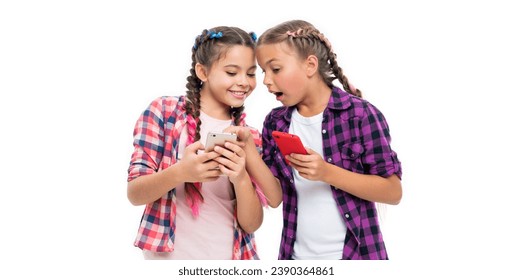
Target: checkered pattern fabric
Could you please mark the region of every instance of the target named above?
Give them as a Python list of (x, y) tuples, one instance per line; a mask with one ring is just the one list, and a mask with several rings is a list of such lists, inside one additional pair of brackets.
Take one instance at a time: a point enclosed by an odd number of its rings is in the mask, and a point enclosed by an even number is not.
[[(134, 149), (128, 171), (128, 182), (142, 175), (152, 174), (166, 168), (177, 162), (179, 141), (181, 132), (186, 127), (185, 96), (173, 97), (164, 96), (154, 100), (141, 115), (137, 121), (134, 130)], [(146, 205), (140, 224), (134, 245), (142, 249), (160, 252), (170, 252), (174, 250), (176, 207), (176, 191), (173, 189), (155, 202)], [(235, 208), (234, 215), (234, 238), (233, 259), (258, 259), (254, 235), (245, 232), (238, 226)], [(257, 129), (250, 129), (256, 144), (261, 143), (260, 134)], [(254, 185), (263, 205), (266, 203), (259, 186)]]
[[(372, 174), (386, 177), (396, 174), (401, 177), (401, 165), (396, 154), (390, 147), (390, 138), (388, 125), (384, 117), (379, 110), (368, 102), (334, 87), (327, 109), (323, 113), (322, 131), (324, 159), (330, 163), (350, 171), (362, 174)], [(297, 218), (297, 198), (292, 169), (287, 165), (271, 135), (273, 130), (288, 132), (290, 125), (293, 107), (279, 107), (272, 110), (266, 117), (262, 134), (263, 148), (262, 157), (273, 173), (280, 181), (283, 193), (283, 225), (279, 259), (291, 259), (296, 234)], [(340, 214), (348, 229), (341, 259), (388, 259), (379, 224), (375, 203), (361, 199), (336, 188), (332, 187), (333, 196), (337, 203)]]

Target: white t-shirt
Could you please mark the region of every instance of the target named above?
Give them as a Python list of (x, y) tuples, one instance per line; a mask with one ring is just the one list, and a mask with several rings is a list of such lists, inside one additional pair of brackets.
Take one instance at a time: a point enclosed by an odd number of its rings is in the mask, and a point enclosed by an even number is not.
[[(316, 260), (341, 259), (347, 229), (341, 216), (332, 193), (331, 186), (321, 181), (311, 181), (300, 176), (297, 170), (293, 169), (296, 190), (298, 198), (297, 211), (297, 230), (292, 257), (294, 259)], [(298, 135), (301, 139), (304, 145), (323, 156), (322, 133), (321, 134), (323, 116), (322, 113), (311, 117), (302, 117), (297, 110), (293, 110), (289, 132)]]

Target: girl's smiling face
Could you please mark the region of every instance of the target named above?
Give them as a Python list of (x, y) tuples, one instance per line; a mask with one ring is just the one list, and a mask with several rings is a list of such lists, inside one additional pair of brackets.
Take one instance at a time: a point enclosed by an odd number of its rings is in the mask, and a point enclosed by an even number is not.
[(252, 92), (256, 86), (256, 67), (254, 49), (243, 46), (234, 46), (227, 49), (225, 53), (216, 61), (212, 65), (209, 70), (199, 63), (196, 67), (197, 76), (204, 82), (201, 91), (202, 110), (214, 117), (220, 112), (228, 112), (227, 107), (239, 107), (243, 105), (245, 100)]

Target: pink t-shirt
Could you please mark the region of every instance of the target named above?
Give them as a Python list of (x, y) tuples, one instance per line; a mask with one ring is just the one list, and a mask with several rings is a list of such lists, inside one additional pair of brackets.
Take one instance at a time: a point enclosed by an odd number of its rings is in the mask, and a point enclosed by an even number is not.
[[(174, 251), (170, 253), (161, 253), (145, 251), (144, 254), (146, 259), (164, 259), (187, 260), (187, 259), (204, 260), (212, 259), (219, 260), (228, 260), (232, 259), (234, 236), (234, 227), (233, 214), (235, 203), (235, 194), (227, 176), (222, 176), (214, 182), (206, 182), (202, 184), (202, 194), (204, 198), (204, 202), (200, 205), (200, 212), (199, 217), (194, 218), (185, 198), (184, 183), (176, 187), (176, 205), (177, 209)], [(206, 135), (209, 131), (220, 132), (231, 124), (232, 120), (219, 120), (211, 117), (202, 112), (200, 115), (201, 122), (200, 137), (201, 144), (205, 145)], [(181, 158), (184, 151), (187, 138), (187, 132), (184, 128), (180, 138), (178, 160)]]

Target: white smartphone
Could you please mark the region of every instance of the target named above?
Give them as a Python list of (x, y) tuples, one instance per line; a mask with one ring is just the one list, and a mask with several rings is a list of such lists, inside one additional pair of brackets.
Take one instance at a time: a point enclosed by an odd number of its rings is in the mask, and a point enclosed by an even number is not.
[(231, 133), (213, 132), (208, 132), (205, 147), (205, 152), (208, 152), (213, 150), (216, 145), (223, 146), (226, 141), (229, 140), (236, 141), (237, 137), (236, 134)]

